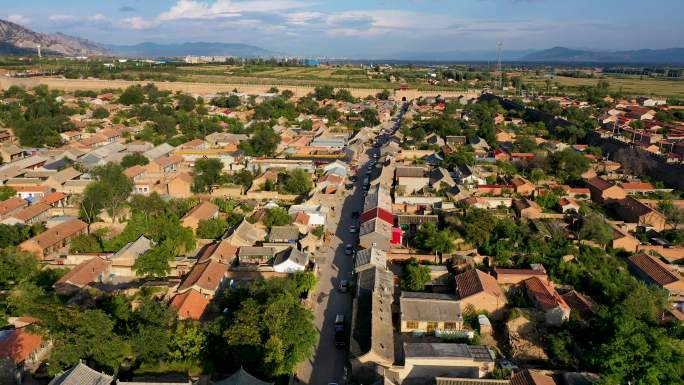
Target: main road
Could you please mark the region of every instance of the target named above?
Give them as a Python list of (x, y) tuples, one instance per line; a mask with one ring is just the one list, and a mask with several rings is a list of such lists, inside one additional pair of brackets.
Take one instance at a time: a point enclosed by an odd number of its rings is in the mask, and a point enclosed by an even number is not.
[(320, 338), (313, 357), (299, 365), (297, 378), (301, 383), (312, 385), (325, 385), (329, 383), (343, 384), (345, 380), (345, 365), (347, 361), (347, 348), (334, 346), (334, 321), (337, 314), (345, 315), (347, 334), (350, 326), (352, 303), (352, 292), (343, 293), (338, 290), (340, 280), (352, 280), (353, 257), (344, 253), (345, 244), (358, 245), (358, 234), (348, 232), (352, 225), (358, 226), (358, 220), (351, 217), (352, 212), (362, 210), (363, 202), (362, 181), (368, 156), (364, 153), (359, 160), (357, 180), (349, 194), (332, 196), (325, 202), (330, 208), (326, 228), (332, 231), (332, 236), (328, 244), (317, 251), (315, 257), (318, 269), (318, 283), (312, 298), (316, 327), (320, 332)]
[[(345, 254), (344, 249), (346, 244), (358, 245), (358, 233), (350, 233), (349, 229), (354, 224), (358, 230), (358, 219), (352, 218), (352, 213), (356, 211), (361, 212), (363, 208), (364, 195), (362, 187), (369, 156), (380, 151), (376, 148), (372, 148), (357, 160), (358, 167), (353, 190), (345, 196), (333, 195), (325, 202), (331, 209), (327, 219), (326, 229), (335, 229), (329, 244), (318, 250), (315, 256), (318, 269), (318, 283), (312, 298), (316, 327), (321, 334), (313, 357), (299, 365), (296, 383), (312, 385), (325, 385), (330, 383), (345, 384), (348, 379), (345, 372), (347, 361), (347, 347), (342, 348), (334, 345), (334, 323), (336, 315), (341, 314), (345, 316), (347, 337), (349, 337), (352, 307), (352, 289), (347, 293), (343, 293), (338, 290), (340, 279), (352, 280), (353, 257)], [(393, 130), (398, 129), (405, 110), (405, 106), (400, 112)]]

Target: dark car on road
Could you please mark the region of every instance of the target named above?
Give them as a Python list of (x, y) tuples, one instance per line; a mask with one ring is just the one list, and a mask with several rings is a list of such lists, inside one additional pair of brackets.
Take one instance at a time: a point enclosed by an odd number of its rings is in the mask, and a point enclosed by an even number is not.
[(352, 244), (346, 244), (345, 249), (345, 255), (353, 255), (354, 253), (354, 248)]
[(346, 346), (345, 320), (344, 314), (338, 314), (335, 319), (334, 328), (335, 326), (335, 346), (342, 347)]
[(348, 292), (350, 288), (350, 284), (349, 280), (345, 280), (340, 280), (339, 287), (338, 287), (340, 292), (342, 293), (346, 293)]

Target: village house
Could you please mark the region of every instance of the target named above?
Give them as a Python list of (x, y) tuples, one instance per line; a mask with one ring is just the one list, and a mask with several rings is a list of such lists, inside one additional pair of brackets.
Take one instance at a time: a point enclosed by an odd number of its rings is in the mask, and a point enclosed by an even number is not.
[(109, 261), (97, 256), (78, 264), (52, 285), (55, 291), (61, 295), (70, 294), (88, 287), (93, 283), (102, 283), (108, 280)]
[(673, 267), (668, 265), (661, 261), (656, 257), (643, 253), (639, 253), (628, 258), (629, 268), (639, 278), (650, 284), (656, 285), (668, 291), (670, 295), (680, 297), (684, 296), (684, 280), (679, 272)]
[(528, 297), (533, 302), (536, 307), (544, 312), (545, 323), (549, 325), (558, 326), (569, 319), (570, 313), (570, 308), (568, 305), (558, 293), (552, 283), (548, 282), (547, 280), (543, 280), (538, 277), (533, 277), (522, 281)]
[(503, 309), (507, 302), (506, 298), (494, 277), (476, 269), (472, 269), (460, 274), (456, 275), (456, 288), (459, 300), (460, 300), (462, 309), (466, 310), (470, 307), (476, 310), (484, 310), (492, 313), (496, 313)]
[(657, 231), (661, 231), (665, 229), (666, 225), (666, 221), (664, 215), (631, 196), (625, 198), (615, 202), (615, 210), (620, 217), (627, 223), (636, 223), (637, 225), (655, 229)]
[(33, 324), (33, 320), (26, 325), (0, 331), (0, 383), (5, 384), (21, 384), (26, 374), (35, 372), (43, 361), (47, 356), (52, 346), (49, 340), (48, 340), (38, 333), (30, 331), (28, 325)]
[(607, 181), (600, 177), (594, 177), (587, 180), (586, 184), (590, 191), (591, 197), (594, 202), (601, 203), (607, 202), (607, 201), (624, 199), (626, 196), (626, 192), (620, 187)]
[(543, 281), (548, 282), (549, 280), (545, 270), (541, 264), (530, 269), (495, 268), (493, 271), (493, 275), (496, 279), (498, 284), (503, 287), (506, 288), (517, 285), (526, 280), (533, 277), (538, 277)]
[(516, 213), (522, 218), (533, 219), (537, 219), (541, 218), (542, 214), (542, 210), (540, 206), (536, 202), (526, 198), (520, 199), (513, 199), (512, 205)]
[(400, 332), (405, 333), (412, 332), (433, 333), (437, 331), (444, 332), (451, 332), (461, 330), (463, 321), (460, 304), (456, 297), (452, 295), (415, 292), (409, 292), (403, 291), (400, 300), (401, 322)]
[(42, 260), (55, 256), (66, 248), (74, 237), (85, 233), (88, 226), (85, 222), (77, 219), (73, 219), (55, 226), (21, 243), (18, 248), (24, 251), (30, 252), (36, 255), (36, 257)]
[(196, 232), (198, 228), (201, 221), (217, 218), (219, 213), (219, 207), (210, 202), (204, 201), (194, 207), (181, 219), (181, 223), (184, 227), (188, 227)]
[(397, 373), (398, 378), (405, 383), (418, 383), (413, 381), (425, 381), (436, 377), (446, 372), (458, 377), (469, 378), (483, 378), (494, 369), (496, 354), (486, 346), (449, 343), (406, 342), (403, 347), (404, 351), (404, 366), (394, 369)]

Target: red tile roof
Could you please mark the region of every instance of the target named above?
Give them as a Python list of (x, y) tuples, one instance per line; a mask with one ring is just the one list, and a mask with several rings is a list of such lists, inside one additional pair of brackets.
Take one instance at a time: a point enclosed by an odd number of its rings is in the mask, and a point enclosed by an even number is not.
[(0, 216), (26, 206), (29, 205), (27, 201), (19, 197), (13, 197), (1, 202), (0, 203)]
[(40, 203), (45, 203), (43, 204), (51, 205), (64, 199), (67, 196), (63, 193), (59, 192), (54, 192), (46, 195), (41, 199)]
[(0, 357), (9, 357), (14, 363), (19, 364), (23, 362), (34, 352), (39, 349), (43, 341), (42, 335), (30, 333), (23, 328), (14, 329), (4, 338), (0, 339)]
[(177, 311), (179, 318), (186, 319), (199, 320), (203, 314), (210, 301), (210, 300), (196, 290), (192, 289), (176, 295), (171, 302), (171, 304)]
[(208, 262), (200, 263), (196, 263), (186, 278), (178, 288), (179, 292), (186, 290), (194, 286), (211, 291), (216, 291), (223, 280), (227, 270), (227, 265), (221, 263), (210, 259)]
[(108, 266), (108, 262), (102, 258), (99, 257), (95, 257), (76, 266), (59, 279), (55, 284), (55, 287), (65, 285), (69, 285), (81, 288), (97, 280), (97, 277), (106, 270)]
[(682, 280), (681, 276), (673, 271), (661, 261), (654, 257), (644, 253), (640, 253), (633, 256), (629, 257), (629, 261), (630, 265), (638, 270), (660, 286), (665, 286)]
[(392, 225), (394, 224), (394, 215), (390, 212), (381, 208), (376, 207), (363, 213), (360, 217), (360, 224), (375, 218), (379, 218)]
[(510, 385), (557, 385), (553, 378), (542, 373), (533, 370), (525, 369), (525, 370), (515, 373), (511, 379)]
[(538, 306), (544, 310), (550, 310), (557, 307), (570, 308), (564, 300), (558, 293), (553, 286), (547, 284), (537, 277), (533, 277), (524, 281), (525, 286), (527, 289), (528, 295), (531, 296)]
[(465, 298), (481, 292), (485, 292), (494, 296), (502, 296), (503, 294), (497, 283), (495, 278), (477, 269), (469, 270), (456, 276), (456, 284), (458, 293), (460, 298)]

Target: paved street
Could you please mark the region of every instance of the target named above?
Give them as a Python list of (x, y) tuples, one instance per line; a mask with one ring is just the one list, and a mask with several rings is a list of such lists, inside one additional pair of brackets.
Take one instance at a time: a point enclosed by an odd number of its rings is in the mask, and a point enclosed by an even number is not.
[[(358, 226), (358, 219), (353, 219), (351, 214), (355, 211), (362, 212), (364, 196), (362, 187), (369, 155), (380, 151), (376, 148), (372, 148), (358, 160), (357, 180), (354, 189), (344, 198), (337, 196), (331, 197), (327, 205), (334, 208), (328, 218), (327, 229), (334, 229), (334, 236), (329, 244), (317, 253), (316, 258), (319, 271), (317, 288), (313, 298), (313, 309), (315, 317), (315, 324), (320, 333), (320, 339), (313, 357), (299, 366), (297, 377), (301, 383), (312, 385), (325, 385), (329, 383), (346, 383), (344, 367), (347, 362), (347, 347), (343, 348), (336, 347), (334, 341), (334, 321), (337, 314), (345, 314), (348, 338), (351, 318), (352, 298), (351, 293), (340, 293), (337, 288), (340, 279), (352, 279), (353, 257), (344, 254), (344, 246), (349, 243), (357, 247), (358, 233), (349, 233), (349, 227), (353, 224)], [(404, 111), (400, 113), (395, 129), (399, 127)]]
[(334, 343), (334, 319), (337, 314), (345, 314), (347, 331), (349, 330), (352, 304), (352, 298), (351, 293), (342, 293), (337, 290), (338, 283), (342, 279), (351, 279), (351, 273), (353, 266), (352, 256), (344, 255), (344, 245), (349, 244), (357, 245), (358, 233), (349, 233), (349, 227), (353, 224), (357, 224), (359, 220), (351, 218), (351, 213), (355, 211), (361, 211), (363, 203), (362, 183), (368, 156), (364, 155), (359, 161), (359, 171), (354, 189), (347, 191), (349, 195), (342, 197), (336, 196), (331, 198), (328, 204), (331, 209), (328, 219), (327, 228), (335, 232), (329, 244), (317, 253), (316, 258), (319, 270), (317, 290), (313, 298), (313, 308), (315, 316), (315, 324), (320, 333), (320, 339), (314, 357), (309, 361), (302, 363), (299, 368), (298, 377), (302, 383), (314, 385), (325, 384), (332, 382), (343, 383), (344, 371), (344, 366), (347, 360), (347, 348), (336, 347)]

